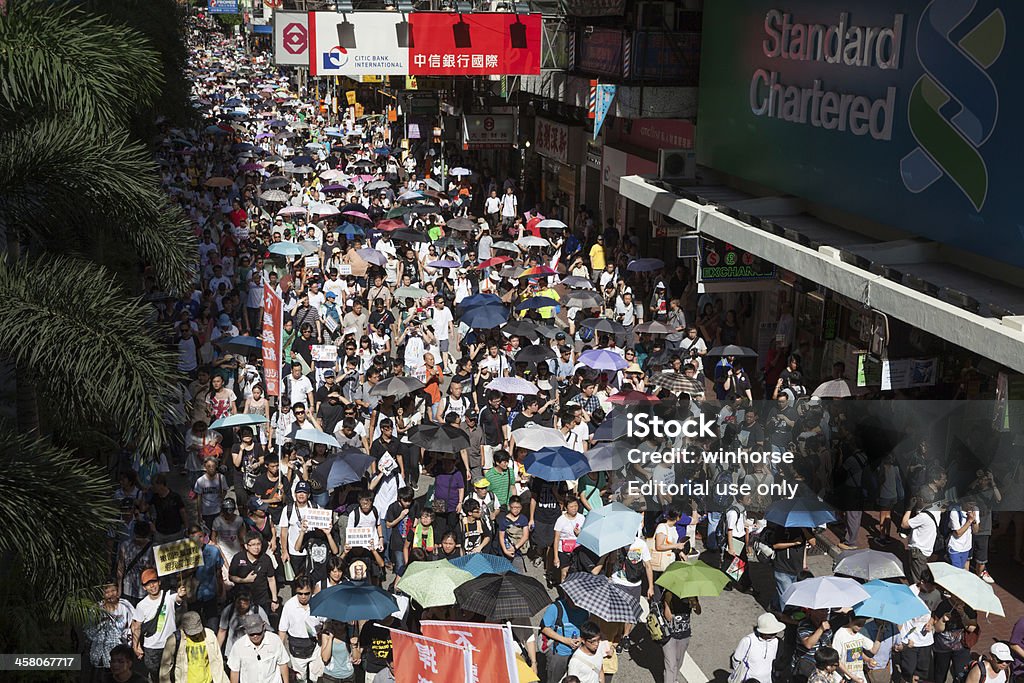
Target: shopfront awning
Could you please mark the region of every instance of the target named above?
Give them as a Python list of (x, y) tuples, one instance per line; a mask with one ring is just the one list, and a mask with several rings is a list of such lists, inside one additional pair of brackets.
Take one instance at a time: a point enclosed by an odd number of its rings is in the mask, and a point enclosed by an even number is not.
[(774, 197), (756, 198), (725, 186), (700, 186), (666, 189), (634, 174), (620, 178), (620, 195), (714, 237), (761, 256), (780, 267), (886, 314), (1020, 372), (1024, 372), (1024, 290), (945, 261), (944, 246), (914, 238), (879, 241), (807, 215), (801, 199)]

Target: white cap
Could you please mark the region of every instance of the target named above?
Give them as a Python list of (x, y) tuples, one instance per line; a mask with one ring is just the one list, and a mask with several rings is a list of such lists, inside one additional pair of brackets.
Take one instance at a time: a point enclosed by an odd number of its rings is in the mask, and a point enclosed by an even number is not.
[(1005, 662), (1012, 662), (1013, 658), (1011, 651), (1008, 645), (1002, 642), (995, 642), (990, 649), (990, 653), (1000, 661)]

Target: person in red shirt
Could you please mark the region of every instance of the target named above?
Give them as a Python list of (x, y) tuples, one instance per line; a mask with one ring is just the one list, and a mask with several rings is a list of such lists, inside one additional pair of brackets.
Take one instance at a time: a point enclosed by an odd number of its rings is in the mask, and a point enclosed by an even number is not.
[(247, 213), (241, 206), (239, 200), (234, 200), (232, 203), (232, 210), (228, 215), (231, 222), (236, 229), (243, 224), (247, 219)]

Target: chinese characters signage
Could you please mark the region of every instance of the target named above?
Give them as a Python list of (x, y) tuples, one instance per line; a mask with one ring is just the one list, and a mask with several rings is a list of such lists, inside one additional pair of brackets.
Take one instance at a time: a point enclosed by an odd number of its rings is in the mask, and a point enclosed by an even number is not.
[(568, 163), (569, 133), (569, 126), (542, 118), (537, 116), (535, 126), (535, 134), (534, 143), (537, 153), (565, 164)]
[(515, 143), (515, 123), (513, 115), (467, 115), (463, 117), (464, 135), (463, 141), (465, 149), (476, 149), (510, 147)]
[(423, 621), (420, 626), (425, 636), (453, 644), (459, 647), (468, 648), (471, 653), (472, 669), (470, 683), (478, 683), (480, 670), (487, 673), (487, 683), (516, 683), (518, 676), (512, 646), (512, 639), (510, 630), (500, 625), (462, 622), (434, 621)]
[(409, 51), (409, 73), (416, 75), (539, 75), (541, 62), (541, 14), (484, 13), (463, 14), (449, 13), (414, 13), (409, 15), (413, 39)]
[(269, 285), (264, 284), (263, 300), (262, 355), (267, 396), (280, 396), (282, 342), (281, 338), (282, 324), (282, 300)]
[(344, 14), (333, 12), (309, 12), (308, 17), (309, 49), (308, 60), (311, 76), (337, 75), (356, 76), (370, 75), (459, 76), (470, 75), (539, 75), (541, 59), (541, 14), (483, 13), (427, 13), (361, 12)]
[(620, 29), (594, 28), (592, 31), (584, 31), (580, 36), (579, 51), (577, 67), (581, 72), (612, 77), (621, 77), (623, 69), (623, 33)]
[(396, 683), (470, 683), (470, 650), (439, 640), (392, 629), (394, 672)]
[(189, 538), (153, 547), (157, 573), (160, 577), (199, 567), (203, 562), (201, 549), (197, 543)]
[(208, 11), (212, 14), (237, 14), (239, 11), (237, 0), (208, 0)]
[(619, 134), (618, 140), (623, 143), (654, 151), (661, 149), (693, 149), (696, 130), (692, 122), (679, 119), (663, 119), (642, 118), (638, 119), (615, 119)]

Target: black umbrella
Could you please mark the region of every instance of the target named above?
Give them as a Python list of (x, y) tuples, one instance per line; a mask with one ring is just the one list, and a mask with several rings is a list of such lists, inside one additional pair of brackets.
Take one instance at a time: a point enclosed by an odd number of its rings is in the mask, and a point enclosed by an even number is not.
[(314, 161), (312, 157), (308, 155), (299, 155), (291, 157), (291, 161), (295, 166), (302, 165), (310, 165), (314, 163)]
[(408, 438), (411, 443), (421, 446), (426, 450), (447, 453), (455, 453), (468, 448), (470, 444), (468, 435), (461, 429), (445, 424), (421, 424), (409, 430)]
[(404, 396), (424, 388), (425, 384), (416, 378), (403, 376), (393, 377), (381, 381), (369, 390), (371, 395), (380, 397), (393, 396), (397, 397)]
[(460, 249), (466, 246), (465, 241), (451, 236), (446, 236), (439, 239), (432, 244), (436, 245), (440, 249), (445, 249), (449, 247)]
[(607, 318), (590, 318), (582, 322), (582, 326), (592, 329), (598, 332), (610, 334), (623, 334), (627, 331), (622, 324)]
[(352, 167), (366, 168), (374, 166), (373, 162), (365, 159), (361, 159), (351, 162), (348, 166)]
[(455, 595), (461, 608), (481, 615), (494, 622), (523, 618), (530, 618), (549, 605), (551, 600), (545, 588), (537, 579), (520, 574), (484, 574), (463, 584), (455, 589)]
[(538, 339), (537, 325), (525, 320), (513, 320), (505, 325), (502, 329), (502, 331), (512, 336), (523, 336), (533, 340)]
[(262, 185), (263, 189), (282, 189), (290, 186), (292, 182), (288, 179), (280, 176), (275, 176), (267, 179)]
[(745, 357), (757, 357), (758, 355), (755, 351), (749, 348), (731, 344), (722, 346), (714, 347), (708, 351), (708, 356), (719, 356), (724, 357), (733, 356), (738, 358)]
[(410, 242), (428, 243), (430, 240), (429, 236), (407, 229), (398, 229), (392, 233), (392, 239)]
[(446, 228), (457, 231), (471, 231), (475, 229), (477, 225), (477, 223), (466, 217), (458, 217), (446, 222)]
[(529, 362), (538, 363), (548, 359), (552, 359), (556, 358), (556, 354), (550, 346), (544, 345), (530, 345), (520, 350), (515, 357), (515, 362)]

